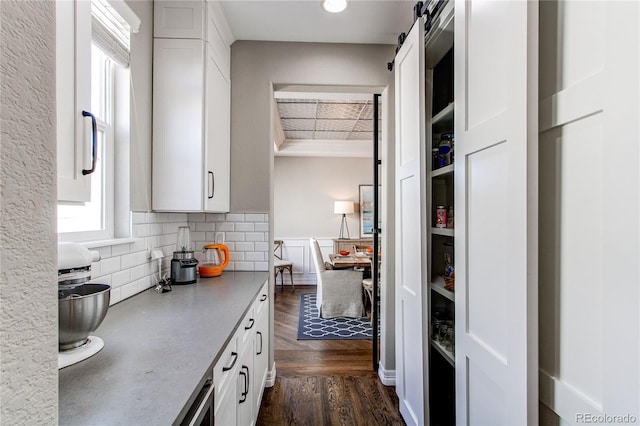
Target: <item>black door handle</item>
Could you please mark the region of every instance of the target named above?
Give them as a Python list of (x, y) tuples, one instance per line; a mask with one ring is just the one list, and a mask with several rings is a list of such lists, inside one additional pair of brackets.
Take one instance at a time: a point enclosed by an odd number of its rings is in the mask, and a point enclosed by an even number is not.
[(231, 353), (231, 354), (234, 358), (232, 364), (228, 367), (223, 367), (222, 371), (225, 372), (231, 370), (235, 364), (238, 358), (238, 353), (234, 352)]
[(263, 336), (261, 332), (259, 331), (256, 332), (256, 333), (260, 338), (260, 348), (256, 355), (258, 355), (262, 354), (263, 348)]
[(215, 182), (214, 179), (214, 175), (212, 171), (208, 171), (209, 182), (208, 189), (208, 199), (210, 199), (214, 197), (214, 187)]
[(245, 330), (248, 330), (252, 328), (254, 324), (254, 322), (255, 322), (253, 318), (250, 318), (250, 324), (249, 326), (245, 326)]
[(87, 175), (93, 173), (95, 170), (97, 159), (97, 124), (95, 116), (90, 112), (86, 111), (82, 111), (82, 117), (91, 117), (92, 123), (92, 165), (91, 169), (83, 169), (82, 172), (83, 175)]

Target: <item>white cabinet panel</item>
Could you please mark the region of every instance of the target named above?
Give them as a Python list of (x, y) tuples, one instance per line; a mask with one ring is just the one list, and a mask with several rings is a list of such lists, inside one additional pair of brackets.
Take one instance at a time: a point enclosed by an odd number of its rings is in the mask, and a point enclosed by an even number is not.
[(203, 30), (204, 26), (205, 10), (203, 1), (174, 1), (154, 0), (154, 38), (203, 39), (204, 34)]
[(538, 2), (469, 1), (459, 0), (455, 5), (455, 149), (455, 251), (456, 267), (455, 306), (456, 423), (464, 424), (538, 424), (537, 334), (538, 178), (537, 107), (538, 59), (537, 39), (538, 29)]
[(57, 150), (58, 201), (79, 202), (91, 201), (91, 175), (82, 175), (82, 169), (90, 169), (91, 141), (91, 123), (90, 118), (82, 116), (82, 111), (91, 111), (91, 3), (84, 1), (64, 1), (55, 3), (56, 11), (56, 80)]
[(206, 116), (205, 129), (207, 142), (205, 146), (206, 154), (206, 161), (205, 168), (206, 178), (205, 211), (229, 212), (230, 196), (230, 84), (216, 63), (213, 51), (210, 47), (207, 51), (206, 108)]
[(396, 175), (395, 192), (397, 197), (396, 206), (396, 363), (396, 391), (398, 395), (400, 412), (408, 425), (425, 425), (428, 376), (425, 368), (427, 356), (423, 340), (429, 334), (425, 329), (427, 322), (423, 291), (426, 273), (422, 259), (426, 257), (426, 227), (425, 196), (422, 191), (426, 172), (424, 168), (425, 148), (424, 98), (425, 93), (424, 46), (424, 23), (421, 17), (415, 24), (395, 58), (396, 116)]
[(152, 205), (154, 210), (163, 211), (200, 211), (204, 208), (202, 204), (203, 184), (203, 133), (204, 53), (205, 44), (202, 40), (156, 39), (154, 43), (154, 67), (153, 84), (154, 88), (153, 109), (153, 178)]

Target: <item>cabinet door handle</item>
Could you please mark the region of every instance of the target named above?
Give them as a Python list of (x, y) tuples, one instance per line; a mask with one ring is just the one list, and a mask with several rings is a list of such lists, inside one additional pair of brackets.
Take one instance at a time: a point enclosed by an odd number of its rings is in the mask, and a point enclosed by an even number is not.
[(234, 359), (233, 360), (233, 361), (229, 367), (223, 367), (222, 371), (225, 372), (231, 370), (234, 366), (238, 358), (238, 353), (234, 352), (231, 353), (231, 354)]
[(253, 326), (255, 322), (253, 318), (250, 318), (250, 324), (249, 326), (245, 326), (245, 330), (250, 330)]
[[(240, 404), (245, 402), (247, 398), (246, 397), (246, 392), (242, 391), (244, 392), (241, 392), (241, 398), (239, 401)], [(245, 387), (246, 389), (246, 381), (247, 379), (246, 374), (244, 371), (240, 371), (238, 375), (243, 376), (244, 380)], [(244, 366), (243, 367), (244, 369)]]
[(92, 164), (91, 169), (82, 169), (82, 175), (87, 175), (93, 173), (95, 169), (97, 161), (97, 124), (95, 116), (90, 112), (86, 111), (82, 111), (82, 117), (90, 117), (92, 122)]
[(260, 348), (256, 355), (258, 355), (262, 354), (263, 348), (263, 336), (261, 332), (259, 331), (256, 332), (256, 333), (260, 338)]
[(208, 199), (210, 199), (214, 197), (214, 189), (215, 187), (214, 174), (212, 171), (208, 171), (208, 178), (209, 176), (208, 185)]
[(267, 300), (267, 295), (265, 294), (263, 294), (260, 300), (262, 302), (266, 300)]
[[(244, 376), (245, 388), (245, 389), (241, 394), (242, 399), (239, 400), (239, 403), (243, 403), (246, 402), (248, 394), (249, 394), (249, 382), (250, 384), (249, 370), (248, 366), (244, 365), (240, 368), (244, 371), (240, 371), (240, 375)], [(247, 370), (245, 374), (244, 370)]]

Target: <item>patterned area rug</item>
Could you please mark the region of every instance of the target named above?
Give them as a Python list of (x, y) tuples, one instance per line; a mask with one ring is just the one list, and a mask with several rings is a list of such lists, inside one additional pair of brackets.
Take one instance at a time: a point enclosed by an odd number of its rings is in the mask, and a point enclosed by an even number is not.
[(370, 321), (367, 317), (357, 318), (340, 317), (328, 319), (319, 318), (316, 303), (316, 294), (301, 294), (300, 311), (297, 340), (311, 340), (315, 339), (322, 340), (357, 339), (372, 339), (372, 329)]

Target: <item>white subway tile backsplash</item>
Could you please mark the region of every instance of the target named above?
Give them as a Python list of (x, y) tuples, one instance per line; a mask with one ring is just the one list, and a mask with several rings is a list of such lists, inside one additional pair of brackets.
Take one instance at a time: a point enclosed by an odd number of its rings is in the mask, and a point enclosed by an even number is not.
[(258, 252), (248, 252), (246, 253), (245, 254), (245, 260), (248, 261), (258, 262), (259, 261), (264, 261), (264, 253)]
[(128, 254), (121, 257), (121, 266), (123, 269), (130, 268), (141, 265), (149, 261), (149, 257), (146, 251), (139, 252)]
[(147, 223), (146, 214), (147, 213), (141, 212), (132, 212), (131, 216), (131, 220), (132, 224), (136, 224)]
[(149, 274), (150, 265), (146, 264), (145, 265), (141, 265), (134, 267), (130, 269), (130, 277), (131, 281), (137, 280), (143, 277), (144, 276)]
[(240, 223), (236, 223), (235, 227), (235, 231), (238, 232), (253, 232), (254, 230), (254, 223), (250, 222), (242, 222)]
[(211, 232), (216, 230), (215, 224), (217, 223), (213, 222), (195, 222), (195, 229), (196, 231), (207, 232), (207, 231)]
[(225, 222), (241, 222), (245, 221), (245, 214), (235, 213), (227, 213), (224, 218)]
[(122, 296), (122, 300), (130, 297), (138, 293), (138, 289), (137, 282), (134, 282), (127, 284), (120, 287)]
[(254, 270), (257, 271), (267, 271), (269, 270), (269, 266), (268, 262), (254, 262)]
[(227, 269), (250, 271), (254, 270), (263, 271), (268, 270), (269, 236), (269, 215), (265, 213), (230, 213), (226, 214), (210, 213), (203, 215), (199, 213), (188, 214), (188, 222), (191, 228), (199, 231), (204, 230), (204, 236), (199, 232), (192, 232), (191, 236), (197, 248), (205, 244), (215, 242), (218, 235), (223, 234), (224, 242), (230, 250), (230, 263)]
[(121, 257), (113, 257), (101, 260), (101, 275), (111, 274), (120, 270), (121, 270)]
[(246, 234), (245, 232), (245, 240), (248, 241), (264, 241), (266, 237), (264, 233), (251, 232), (247, 232)]
[(254, 242), (237, 242), (235, 245), (234, 251), (241, 251), (243, 252), (256, 251)]
[(129, 254), (131, 252), (131, 248), (132, 244), (118, 244), (120, 245), (116, 245), (112, 246), (112, 256), (120, 256), (125, 254)]
[(223, 232), (234, 231), (235, 229), (235, 223), (233, 222), (216, 222), (217, 226), (215, 231), (221, 232), (225, 231)]
[(254, 213), (233, 213), (229, 214), (215, 213), (166, 213), (132, 212), (131, 216), (133, 237), (137, 240), (127, 244), (93, 248), (100, 253), (101, 261), (92, 263), (92, 281), (112, 285), (110, 304), (114, 304), (154, 286), (157, 273), (157, 263), (150, 263), (150, 250), (156, 248), (161, 249), (164, 255), (163, 262), (163, 273), (169, 273), (171, 258), (175, 249), (177, 231), (179, 226), (189, 226), (191, 230), (191, 240), (198, 257), (203, 244), (215, 243), (217, 235), (222, 235), (230, 251), (230, 259), (229, 270), (256, 271), (268, 271), (269, 247), (268, 214)]
[(256, 270), (254, 268), (255, 266), (253, 262), (235, 262), (235, 270), (240, 271), (252, 271)]
[(235, 232), (226, 232), (225, 235), (225, 241), (245, 241), (246, 235), (245, 233)]
[(120, 287), (125, 285), (132, 281), (131, 277), (131, 273), (129, 269), (125, 269), (123, 270), (112, 274), (112, 286), (115, 287)]

